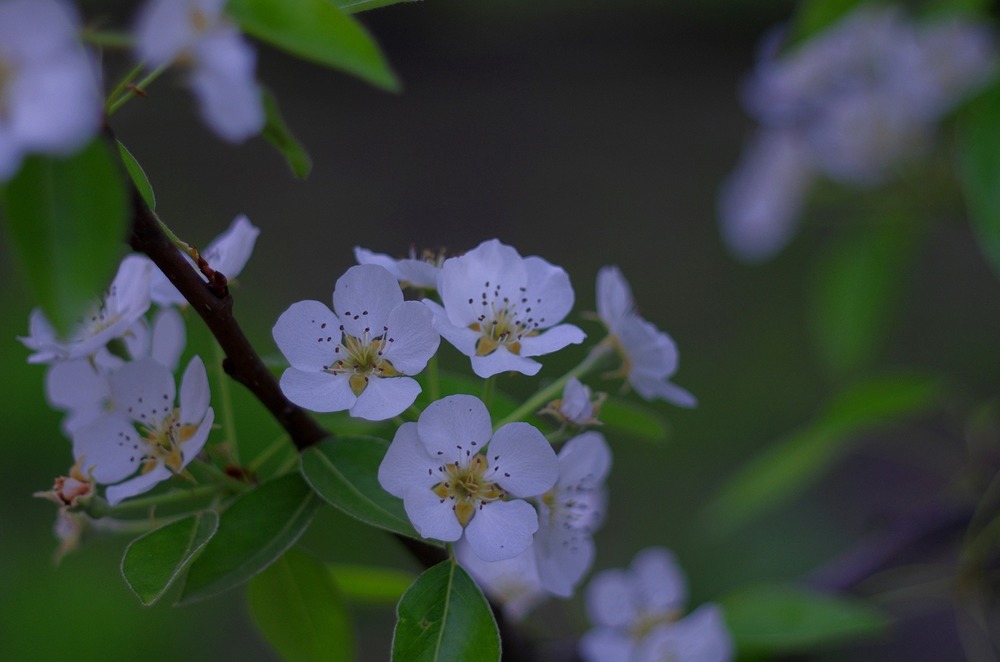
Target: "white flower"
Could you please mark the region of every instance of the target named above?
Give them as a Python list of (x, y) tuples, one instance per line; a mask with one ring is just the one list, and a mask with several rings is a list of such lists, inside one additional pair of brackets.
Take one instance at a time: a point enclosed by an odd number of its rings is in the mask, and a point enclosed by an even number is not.
[(585, 334), (575, 325), (559, 324), (572, 309), (574, 294), (567, 273), (536, 256), (523, 258), (512, 248), (494, 239), (485, 242), (462, 256), (448, 259), (442, 266), (438, 281), (438, 288), (444, 307), (430, 300), (424, 300), (434, 313), (434, 324), (439, 333), (465, 355), (471, 357), (472, 368), (478, 376), (485, 378), (504, 371), (515, 371), (530, 375), (536, 374), (542, 366), (529, 357), (544, 355), (583, 341)]
[(547, 591), (561, 597), (571, 597), (576, 585), (593, 563), (594, 553), (593, 533), (603, 521), (606, 501), (604, 482), (611, 466), (611, 452), (603, 436), (597, 432), (586, 432), (568, 441), (558, 455), (559, 477), (555, 486), (537, 499), (538, 507), (539, 527), (533, 543), (540, 582)]
[(475, 554), (467, 541), (461, 538), (454, 546), (455, 558), (469, 573), (490, 599), (502, 605), (505, 615), (509, 618), (519, 621), (546, 598), (547, 594), (541, 585), (537, 571), (533, 546), (529, 546), (526, 550), (512, 558), (498, 561), (485, 561)]
[(594, 399), (590, 388), (583, 384), (576, 377), (572, 377), (567, 380), (561, 399), (553, 401), (546, 406), (540, 413), (550, 414), (555, 417), (562, 423), (581, 427), (601, 424), (597, 418), (600, 407), (607, 394), (601, 393)]
[(631, 386), (645, 399), (662, 399), (684, 407), (694, 407), (698, 402), (689, 392), (671, 383), (668, 379), (676, 372), (678, 365), (678, 353), (672, 338), (638, 315), (629, 285), (617, 267), (609, 266), (601, 268), (597, 277), (597, 303), (598, 315), (608, 328), (623, 362), (622, 371)]
[(355, 258), (359, 264), (374, 264), (386, 268), (404, 286), (409, 286), (415, 288), (433, 290), (437, 288), (437, 280), (440, 269), (442, 258), (441, 254), (425, 252), (419, 259), (411, 249), (410, 257), (401, 259), (395, 259), (385, 254), (376, 253), (361, 247), (354, 247)]
[(204, 363), (196, 356), (188, 365), (181, 382), (179, 406), (175, 406), (176, 386), (171, 372), (153, 359), (147, 358), (125, 364), (110, 377), (111, 395), (115, 411), (98, 418), (73, 434), (73, 451), (82, 472), (98, 483), (111, 485), (106, 492), (107, 501), (113, 506), (124, 499), (147, 491), (157, 484), (182, 471), (204, 447), (214, 420), (214, 411), (209, 405), (209, 385)]
[(163, 66), (177, 60), (191, 67), (190, 82), (198, 99), (203, 120), (221, 137), (232, 142), (240, 142), (260, 132), (264, 125), (265, 117), (260, 93), (254, 77), (255, 63), (254, 51), (224, 14), (225, 0), (150, 0), (140, 15), (135, 31), (139, 57), (153, 67)]
[(281, 389), (291, 401), (310, 410), (322, 412), (349, 410), (351, 416), (372, 420), (382, 420), (396, 416), (412, 405), (421, 389), (418, 383), (407, 375), (417, 375), (437, 350), (440, 338), (433, 328), (430, 312), (419, 302), (405, 301), (395, 278), (384, 268), (374, 265), (359, 265), (349, 269), (336, 283), (333, 298), (333, 311), (318, 301), (302, 301), (294, 304), (280, 316), (273, 329), (273, 337), (290, 364), (281, 377)]
[(6, 0), (0, 3), (0, 182), (7, 180), (18, 170), (25, 153), (64, 155), (77, 151), (99, 131), (102, 119), (102, 100), (94, 64), (79, 42), (79, 19), (72, 5), (56, 0)]
[(88, 357), (96, 353), (110, 341), (124, 337), (131, 329), (137, 320), (145, 314), (150, 304), (150, 282), (152, 265), (147, 259), (131, 254), (123, 260), (106, 296), (83, 319), (68, 341), (61, 341), (40, 309), (32, 311), (29, 322), (29, 336), (19, 338), (24, 345), (35, 352), (28, 359), (28, 363), (50, 363)]
[[(242, 272), (252, 253), (260, 230), (250, 222), (245, 215), (240, 214), (231, 223), (227, 230), (217, 237), (200, 253), (212, 269), (221, 273), (231, 282)], [(188, 304), (185, 298), (159, 269), (152, 269), (151, 296), (153, 302), (161, 306), (175, 305), (180, 306)], [(185, 258), (195, 269), (203, 280), (207, 280), (187, 254), (182, 252)]]
[(523, 422), (508, 423), (493, 433), (489, 413), (481, 400), (469, 395), (452, 395), (432, 403), (421, 414), (416, 423), (405, 423), (399, 428), (379, 469), (379, 483), (390, 493), (403, 499), (407, 515), (421, 536), (446, 541), (457, 541), (464, 536), (477, 556), (488, 562), (512, 558), (527, 549), (538, 526), (536, 511), (523, 499), (545, 493), (557, 480), (558, 468), (555, 454), (544, 436), (533, 426)]
[(679, 619), (687, 594), (686, 582), (672, 554), (663, 548), (647, 548), (637, 554), (628, 570), (607, 570), (596, 575), (587, 588), (586, 603), (590, 619), (596, 625), (580, 640), (580, 653), (587, 662), (651, 662), (667, 659), (683, 662), (725, 662), (733, 657), (733, 646), (719, 610), (715, 605), (705, 605), (683, 619)]

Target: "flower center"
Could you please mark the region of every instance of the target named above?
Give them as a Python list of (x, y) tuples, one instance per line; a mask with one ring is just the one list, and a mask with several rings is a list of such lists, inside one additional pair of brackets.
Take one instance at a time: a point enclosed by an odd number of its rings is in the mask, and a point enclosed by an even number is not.
[(147, 427), (141, 426), (143, 435), (147, 441), (150, 454), (143, 469), (144, 473), (149, 471), (161, 463), (175, 473), (179, 473), (183, 465), (182, 444), (193, 436), (197, 429), (198, 425), (181, 425), (179, 418), (179, 407), (174, 410), (156, 425)]
[(487, 503), (504, 498), (506, 494), (498, 485), (485, 478), (489, 465), (487, 458), (481, 454), (475, 454), (465, 466), (458, 461), (442, 467), (445, 479), (432, 489), (441, 500), (450, 499), (454, 502), (452, 508), (460, 524), (464, 527), (469, 523), (477, 509), (481, 509)]
[(388, 334), (388, 327), (383, 327), (383, 334), (373, 338), (368, 328), (360, 338), (347, 334), (341, 324), (342, 341), (334, 350), (336, 360), (328, 366), (324, 366), (325, 371), (333, 375), (350, 374), (350, 386), (356, 397), (360, 396), (369, 383), (371, 375), (378, 377), (394, 377), (402, 375), (394, 367), (391, 362), (383, 357), (384, 352), (396, 340)]
[[(482, 313), (477, 317), (477, 321), (469, 325), (470, 329), (480, 334), (476, 344), (476, 356), (487, 356), (499, 347), (504, 345), (511, 353), (520, 354), (520, 342), (523, 337), (537, 335), (540, 324), (544, 322), (544, 318), (535, 319), (532, 315), (532, 304), (525, 295), (526, 288), (519, 288), (521, 296), (517, 302), (502, 293), (502, 287), (498, 282), (491, 292), (488, 280), (481, 294)], [(473, 304), (475, 300), (470, 298), (468, 303)], [(541, 303), (541, 299), (536, 299), (536, 304)]]

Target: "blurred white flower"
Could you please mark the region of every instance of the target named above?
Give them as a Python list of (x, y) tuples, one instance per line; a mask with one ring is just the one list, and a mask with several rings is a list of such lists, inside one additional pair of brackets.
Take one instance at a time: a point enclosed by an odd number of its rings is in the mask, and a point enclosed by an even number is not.
[(135, 30), (138, 56), (152, 67), (161, 67), (176, 61), (190, 68), (190, 83), (198, 99), (203, 120), (222, 138), (231, 142), (240, 142), (259, 133), (264, 126), (265, 118), (260, 92), (255, 79), (255, 52), (224, 13), (226, 0), (150, 0), (140, 14)]
[(78, 150), (100, 130), (103, 112), (101, 95), (96, 66), (79, 41), (79, 19), (73, 6), (59, 0), (5, 0), (0, 3), (0, 182), (6, 181), (18, 170), (24, 156), (31, 153), (66, 155)]
[(276, 343), (290, 364), (280, 379), (281, 390), (292, 402), (311, 410), (321, 412), (349, 410), (351, 416), (372, 420), (382, 420), (396, 416), (412, 405), (422, 388), (409, 376), (420, 373), (439, 346), (439, 337), (433, 326), (430, 311), (418, 301), (405, 302), (397, 281), (386, 269), (375, 265), (359, 265), (351, 268), (336, 282), (333, 297), (333, 311), (319, 301), (302, 301), (294, 304), (280, 316), (272, 331)]
[(405, 423), (399, 427), (378, 472), (379, 482), (386, 491), (402, 499), (409, 518), (421, 536), (449, 542), (465, 537), (476, 556), (488, 562), (513, 558), (527, 549), (538, 526), (538, 518), (534, 508), (523, 499), (543, 494), (555, 484), (559, 472), (556, 456), (545, 437), (533, 426), (520, 422), (506, 424), (493, 433), (489, 412), (480, 399), (467, 395), (453, 395), (431, 403), (421, 414), (416, 423)]
[(554, 416), (562, 423), (581, 427), (601, 424), (597, 417), (606, 394), (600, 392), (595, 399), (590, 389), (573, 376), (567, 380), (561, 399), (552, 402), (539, 412)]
[(628, 570), (613, 569), (597, 573), (587, 588), (586, 603), (590, 619), (595, 626), (583, 636), (580, 642), (580, 655), (588, 662), (656, 662), (666, 659), (678, 662), (726, 662), (733, 657), (733, 646), (719, 608), (708, 603), (684, 618), (680, 618), (687, 595), (686, 583), (672, 553), (662, 548), (647, 548), (637, 554)]
[(573, 307), (574, 295), (567, 272), (536, 256), (522, 258), (515, 249), (494, 239), (484, 242), (464, 255), (448, 259), (443, 263), (438, 280), (438, 289), (444, 306), (425, 298), (424, 303), (433, 311), (435, 327), (441, 335), (471, 360), (473, 371), (483, 379), (508, 370), (534, 376), (542, 366), (530, 357), (544, 355), (583, 341), (585, 335), (576, 325), (560, 324)]
[(454, 550), (456, 561), (465, 568), (488, 597), (501, 605), (506, 616), (517, 621), (523, 620), (526, 615), (546, 598), (548, 594), (542, 587), (537, 572), (534, 547), (530, 546), (524, 551), (512, 558), (496, 561), (485, 561), (475, 554), (466, 539), (461, 539), (455, 543)]

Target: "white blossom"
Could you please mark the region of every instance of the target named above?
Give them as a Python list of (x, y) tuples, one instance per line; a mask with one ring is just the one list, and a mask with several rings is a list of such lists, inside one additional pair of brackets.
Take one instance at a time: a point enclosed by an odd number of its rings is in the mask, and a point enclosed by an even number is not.
[(524, 551), (512, 558), (496, 561), (484, 561), (475, 553), (465, 539), (460, 539), (454, 546), (455, 559), (465, 568), (488, 597), (501, 605), (506, 616), (517, 621), (523, 620), (526, 615), (545, 599), (548, 594), (542, 587), (536, 566), (534, 546), (530, 546)]
[(538, 518), (534, 508), (523, 499), (543, 494), (555, 484), (558, 472), (557, 459), (549, 443), (537, 429), (527, 423), (517, 422), (506, 424), (493, 433), (489, 412), (479, 399), (469, 395), (453, 395), (431, 403), (421, 414), (416, 423), (405, 423), (399, 427), (378, 472), (379, 482), (388, 492), (403, 499), (408, 517), (421, 536), (449, 542), (465, 538), (477, 556), (486, 561), (497, 561), (514, 557), (527, 549), (538, 526)]
[(423, 300), (434, 313), (434, 325), (441, 335), (471, 360), (473, 372), (485, 378), (504, 371), (514, 371), (529, 375), (537, 374), (542, 365), (530, 357), (544, 355), (583, 341), (585, 335), (576, 325), (560, 324), (573, 307), (574, 293), (566, 272), (537, 256), (522, 258), (515, 249), (494, 239), (485, 242), (462, 256), (450, 258), (443, 263), (438, 280), (438, 289), (444, 307), (428, 299)]
[(82, 473), (98, 483), (107, 485), (106, 498), (112, 506), (126, 498), (142, 493), (183, 470), (204, 447), (214, 420), (214, 411), (209, 405), (209, 385), (204, 363), (196, 356), (187, 366), (180, 386), (179, 403), (175, 405), (176, 388), (173, 376), (167, 368), (150, 358), (127, 363), (110, 376), (112, 410), (73, 433), (73, 452)]
[[(231, 223), (227, 230), (210, 242), (200, 254), (214, 271), (218, 271), (231, 282), (242, 272), (252, 253), (260, 230), (250, 222), (245, 215), (239, 214)], [(151, 290), (151, 300), (161, 306), (177, 305), (182, 306), (188, 304), (184, 297), (161, 271), (154, 269), (152, 273)], [(192, 265), (203, 280), (207, 280), (188, 255), (182, 252), (186, 260)]]
[(6, 181), (18, 170), (24, 156), (30, 153), (64, 155), (77, 151), (99, 131), (102, 119), (102, 100), (95, 64), (79, 42), (79, 19), (72, 4), (55, 0), (5, 0), (0, 3), (0, 182)]
[(597, 417), (601, 405), (606, 397), (605, 393), (599, 393), (595, 399), (590, 388), (583, 384), (576, 377), (570, 377), (567, 381), (561, 398), (548, 404), (540, 413), (552, 415), (562, 423), (580, 427), (601, 424)]
[(412, 249), (408, 258), (396, 259), (384, 254), (376, 253), (361, 247), (354, 247), (355, 258), (359, 264), (374, 264), (386, 268), (402, 285), (420, 289), (433, 290), (437, 288), (437, 280), (443, 258), (441, 254), (426, 252), (419, 257)]
[(704, 605), (684, 618), (680, 618), (687, 595), (686, 583), (672, 553), (662, 548), (647, 548), (637, 554), (628, 570), (608, 570), (597, 574), (590, 582), (586, 596), (586, 606), (594, 627), (580, 640), (580, 653), (586, 662), (654, 662), (666, 659), (682, 662), (725, 662), (733, 657), (733, 646), (719, 607), (710, 604)]
[(639, 395), (646, 399), (661, 399), (685, 407), (694, 407), (698, 402), (689, 392), (669, 381), (678, 368), (678, 353), (673, 338), (638, 315), (629, 285), (617, 267), (610, 266), (601, 268), (597, 277), (597, 304), (598, 314), (609, 330), (612, 340), (622, 360), (621, 372)]
[(29, 320), (29, 336), (19, 338), (24, 345), (35, 352), (28, 359), (28, 363), (50, 363), (93, 356), (109, 342), (127, 335), (140, 317), (146, 313), (150, 304), (150, 283), (152, 264), (146, 259), (136, 255), (130, 255), (123, 260), (106, 296), (83, 318), (67, 341), (59, 339), (56, 332), (40, 309), (33, 310)]
[(264, 126), (265, 118), (260, 91), (255, 80), (255, 52), (224, 13), (226, 0), (150, 0), (141, 13), (135, 29), (138, 55), (151, 66), (158, 67), (178, 61), (190, 68), (190, 83), (198, 99), (202, 118), (220, 137), (232, 142), (240, 142), (260, 132)]
[(349, 269), (336, 283), (333, 298), (333, 311), (319, 301), (302, 301), (294, 304), (280, 316), (273, 329), (273, 337), (290, 364), (281, 377), (281, 389), (291, 401), (310, 410), (322, 412), (349, 410), (351, 416), (372, 420), (382, 420), (396, 416), (412, 405), (422, 388), (409, 376), (420, 373), (439, 346), (439, 336), (434, 330), (430, 312), (419, 302), (405, 300), (395, 278), (384, 268), (374, 265), (359, 265)]

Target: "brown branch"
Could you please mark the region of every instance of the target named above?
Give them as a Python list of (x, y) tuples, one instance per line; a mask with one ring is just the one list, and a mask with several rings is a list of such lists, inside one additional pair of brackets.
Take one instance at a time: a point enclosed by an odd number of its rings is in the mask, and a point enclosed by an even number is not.
[(232, 313), (233, 301), (222, 274), (216, 271), (210, 285), (203, 280), (164, 232), (134, 186), (132, 192), (133, 217), (130, 244), (133, 249), (148, 256), (180, 292), (204, 321), (226, 354), (222, 367), (227, 374), (250, 390), (288, 433), (299, 452), (331, 435), (310, 416), (284, 396), (276, 380), (246, 337)]

